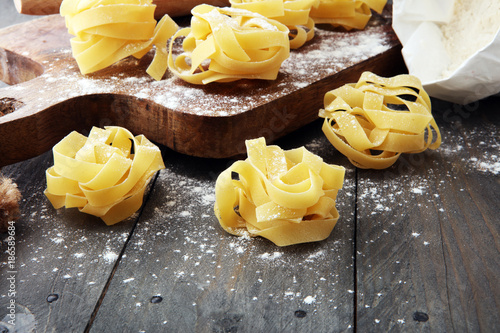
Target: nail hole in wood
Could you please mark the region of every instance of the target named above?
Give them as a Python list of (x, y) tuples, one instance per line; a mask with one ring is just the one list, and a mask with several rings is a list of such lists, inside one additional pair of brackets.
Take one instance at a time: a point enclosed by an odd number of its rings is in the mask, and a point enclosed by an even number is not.
[(163, 298), (160, 296), (153, 296), (150, 301), (152, 303), (156, 304), (162, 302)]
[(50, 294), (49, 296), (48, 294), (47, 301), (47, 302), (51, 303), (58, 300), (59, 297), (58, 294)]
[(422, 322), (427, 322), (429, 318), (428, 314), (427, 314), (423, 312), (417, 311), (413, 314), (413, 318), (415, 321)]
[(307, 312), (303, 310), (296, 310), (294, 314), (296, 316), (294, 317), (300, 318), (304, 318), (305, 316), (306, 318)]

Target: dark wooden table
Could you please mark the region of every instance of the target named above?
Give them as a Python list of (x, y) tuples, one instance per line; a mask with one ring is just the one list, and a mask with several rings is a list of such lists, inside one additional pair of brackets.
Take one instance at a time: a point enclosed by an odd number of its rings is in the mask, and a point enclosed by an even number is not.
[[(0, 172), (16, 181), (22, 193), (21, 217), (15, 224), (15, 263), (9, 268), (7, 234), (0, 234), (0, 332), (335, 332), (348, 331), (371, 332), (499, 332), (500, 325), (500, 97), (494, 96), (465, 107), (433, 99), (433, 111), (443, 136), (443, 145), (436, 151), (429, 151), (416, 155), (403, 155), (393, 167), (380, 171), (356, 169), (328, 143), (321, 131), (321, 121), (317, 121), (275, 142), (284, 149), (304, 146), (330, 163), (342, 165), (347, 169), (344, 187), (337, 200), (340, 219), (331, 236), (322, 242), (280, 248), (261, 238), (239, 238), (229, 235), (220, 228), (213, 212), (215, 179), (232, 161), (193, 158), (161, 147), (166, 168), (156, 175), (146, 196), (142, 210), (131, 218), (110, 228), (98, 219), (71, 209), (54, 210), (43, 194), (45, 187), (45, 170), (53, 164), (51, 152), (23, 162), (2, 168)], [(0, 17), (18, 17), (11, 5), (2, 3)], [(9, 324), (11, 299), (15, 300), (15, 326)]]

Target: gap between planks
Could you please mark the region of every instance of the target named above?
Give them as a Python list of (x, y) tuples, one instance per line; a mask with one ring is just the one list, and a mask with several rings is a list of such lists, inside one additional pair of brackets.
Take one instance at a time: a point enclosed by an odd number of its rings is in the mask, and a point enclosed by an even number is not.
[(134, 233), (138, 223), (141, 218), (143, 210), (145, 206), (149, 200), (152, 190), (156, 182), (159, 175), (160, 171), (157, 171), (153, 179), (148, 186), (149, 188), (145, 197), (142, 205), (139, 211), (133, 226), (129, 233), (128, 237), (124, 243), (116, 261), (103, 289), (99, 298), (97, 301), (94, 309), (84, 330), (84, 333), (90, 332), (90, 330), (108, 290), (111, 283), (120, 263), (122, 258), (131, 239)]

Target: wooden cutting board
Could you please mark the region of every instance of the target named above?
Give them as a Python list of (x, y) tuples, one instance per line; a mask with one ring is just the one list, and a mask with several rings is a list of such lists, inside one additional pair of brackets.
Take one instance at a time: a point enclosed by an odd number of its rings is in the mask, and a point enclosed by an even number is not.
[[(391, 76), (406, 71), (401, 55), (401, 46), (391, 27), (392, 10), (389, 5), (381, 15), (375, 15), (363, 31), (347, 31), (326, 26), (317, 26), (314, 39), (298, 50), (292, 50), (289, 58), (283, 63), (278, 77), (275, 81), (243, 80), (232, 83), (216, 83), (203, 86), (191, 85), (167, 73), (162, 81), (155, 81), (144, 71), (152, 60), (153, 50), (141, 60), (128, 58), (100, 72), (85, 76), (80, 73), (71, 53), (68, 34), (62, 17), (55, 14), (0, 30), (0, 79), (12, 85), (0, 90), (0, 119), (0, 167), (30, 158), (47, 151), (73, 129), (86, 135), (92, 126), (116, 125), (126, 127), (135, 135), (143, 134), (154, 142), (165, 145), (178, 152), (199, 157), (220, 158), (232, 157), (245, 152), (244, 140), (264, 136), (269, 143), (317, 119), (325, 93), (346, 83), (355, 82), (363, 71), (371, 71), (382, 76)], [(188, 25), (190, 19), (178, 23)]]

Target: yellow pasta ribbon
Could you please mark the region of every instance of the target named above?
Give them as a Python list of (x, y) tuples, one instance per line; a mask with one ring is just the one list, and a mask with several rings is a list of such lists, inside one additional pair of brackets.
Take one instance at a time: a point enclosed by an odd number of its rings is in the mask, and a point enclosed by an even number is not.
[[(193, 84), (206, 84), (212, 82), (229, 82), (241, 79), (257, 79), (274, 80), (277, 76), (282, 63), (289, 55), (288, 29), (285, 25), (256, 13), (245, 10), (230, 8), (220, 8), (208, 5), (200, 5), (193, 8), (192, 13), (191, 27), (179, 30), (172, 38), (170, 42), (168, 62), (169, 69), (178, 77)], [(174, 59), (173, 52), (173, 44), (177, 38), (185, 37), (183, 43), (183, 52)]]
[(324, 99), (324, 109), (320, 110), (319, 116), (325, 118), (322, 129), (325, 134), (334, 147), (348, 158), (355, 167), (364, 168), (382, 169), (393, 165), (402, 153), (418, 153), (428, 149), (437, 149), (441, 143), (441, 134), (431, 112), (431, 100), (423, 88), (419, 79), (410, 75), (400, 75), (390, 78), (384, 78), (369, 72), (364, 72), (356, 84), (348, 84), (326, 93)]
[(309, 15), (312, 7), (317, 7), (321, 0), (230, 0), (231, 7), (240, 9), (244, 9), (252, 11), (279, 22), (285, 25), (289, 28), (290, 48), (295, 49), (299, 48), (314, 37), (314, 21)]
[(380, 14), (384, 8), (388, 0), (320, 0), (320, 4), (317, 6), (312, 8), (310, 15), (316, 24), (329, 24), (333, 26), (341, 26), (348, 30), (355, 29), (363, 30), (372, 16), (371, 10), (373, 10)]
[[(286, 151), (276, 146), (267, 146), (263, 137), (246, 141), (248, 158), (243, 161), (238, 161), (219, 175), (215, 187), (216, 199), (214, 210), (222, 228), (233, 235), (241, 235), (261, 236), (270, 240), (278, 246), (285, 246), (294, 244), (324, 240), (329, 236), (338, 220), (339, 216), (335, 203), (338, 190), (342, 188), (345, 172), (343, 167), (325, 163), (321, 158), (313, 154), (303, 147)], [(233, 175), (238, 175), (237, 179), (233, 179)]]
[(129, 56), (141, 58), (155, 46), (156, 50), (153, 60), (146, 72), (156, 80), (160, 80), (166, 72), (168, 66), (167, 62), (168, 54), (166, 47), (168, 39), (179, 29), (176, 24), (167, 14), (157, 23), (153, 16), (156, 6), (152, 4), (152, 0), (63, 0), (60, 9), (60, 13), (65, 19), (68, 32), (76, 37), (70, 39), (73, 55), (82, 74), (92, 73), (105, 68)]
[(134, 136), (127, 130), (121, 127), (106, 127), (102, 129), (93, 127), (87, 138), (75, 131), (69, 134), (53, 147), (54, 165), (46, 171), (47, 189), (43, 192), (56, 209), (63, 207), (69, 208), (76, 207), (82, 212), (98, 216), (108, 225), (112, 225), (129, 217), (141, 207), (145, 189), (154, 173), (164, 168), (164, 165), (159, 148), (153, 144), (143, 135)]

